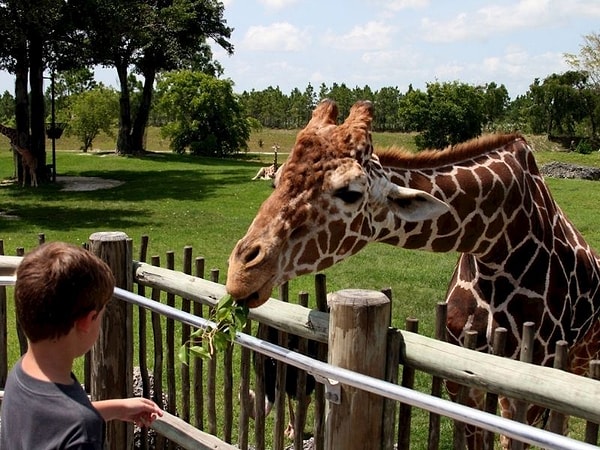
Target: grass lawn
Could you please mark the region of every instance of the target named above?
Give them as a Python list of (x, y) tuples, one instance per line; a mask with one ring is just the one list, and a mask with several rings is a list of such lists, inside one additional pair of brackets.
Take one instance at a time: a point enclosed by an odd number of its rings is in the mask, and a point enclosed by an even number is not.
[[(163, 261), (167, 251), (175, 250), (177, 270), (181, 269), (181, 250), (188, 245), (193, 246), (195, 256), (205, 256), (208, 270), (215, 268), (221, 269), (221, 283), (225, 280), (228, 256), (238, 239), (244, 235), (260, 204), (271, 192), (270, 182), (251, 180), (260, 166), (272, 163), (271, 146), (277, 142), (281, 147), (280, 163), (284, 161), (286, 149), (291, 148), (297, 131), (266, 130), (251, 137), (250, 152), (268, 152), (262, 155), (249, 154), (237, 159), (213, 159), (174, 154), (168, 150), (168, 143), (160, 139), (157, 130), (151, 129), (148, 134), (148, 148), (153, 151), (141, 157), (118, 157), (108, 151), (114, 148), (114, 140), (102, 135), (94, 144), (95, 151), (85, 154), (77, 151), (77, 142), (67, 137), (57, 141), (57, 176), (94, 176), (123, 181), (122, 185), (111, 189), (80, 192), (63, 191), (60, 185), (46, 184), (35, 190), (7, 183), (0, 185), (0, 235), (6, 254), (15, 254), (17, 247), (31, 248), (37, 245), (37, 233), (44, 233), (47, 240), (62, 240), (77, 244), (86, 242), (91, 234), (98, 231), (123, 231), (133, 239), (135, 257), (142, 234), (150, 237), (149, 255), (159, 255)], [(407, 316), (420, 318), (420, 332), (432, 336), (435, 304), (442, 300), (457, 258), (457, 254), (435, 254), (400, 249), (375, 243), (356, 255), (326, 271), (329, 292), (350, 287), (371, 289), (392, 288), (394, 298), (393, 325), (403, 328)], [(596, 249), (600, 249), (600, 229), (597, 224), (600, 184), (592, 181), (548, 179), (548, 183), (558, 203)], [(555, 151), (555, 145), (542, 138), (531, 137), (540, 164), (555, 160), (600, 167), (600, 154), (583, 155)], [(13, 174), (13, 160), (6, 140), (0, 138), (0, 180), (8, 179)], [(374, 141), (379, 146), (399, 145), (413, 147), (412, 135), (375, 134)], [(290, 282), (291, 299), (301, 290), (312, 292), (313, 276), (304, 276)], [(257, 144), (262, 139), (263, 149)]]

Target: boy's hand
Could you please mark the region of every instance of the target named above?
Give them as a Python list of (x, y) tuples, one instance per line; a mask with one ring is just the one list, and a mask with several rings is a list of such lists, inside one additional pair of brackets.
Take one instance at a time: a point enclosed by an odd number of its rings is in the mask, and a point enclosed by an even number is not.
[(163, 411), (151, 400), (139, 397), (133, 397), (135, 398), (123, 399), (123, 416), (118, 418), (123, 421), (133, 422), (139, 426), (144, 426), (148, 427), (156, 418), (163, 415)]
[(148, 426), (158, 417), (163, 415), (163, 411), (151, 400), (141, 397), (131, 397), (133, 398), (121, 399), (102, 400), (93, 402), (94, 407), (99, 411), (105, 421), (118, 420), (129, 422), (133, 422), (140, 426)]

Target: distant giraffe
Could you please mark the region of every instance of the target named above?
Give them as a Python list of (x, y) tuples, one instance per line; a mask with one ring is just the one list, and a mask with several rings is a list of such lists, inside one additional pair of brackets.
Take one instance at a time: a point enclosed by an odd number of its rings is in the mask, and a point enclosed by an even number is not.
[[(507, 328), (506, 356), (517, 359), (521, 347), (523, 323), (533, 321), (537, 327), (533, 352), (533, 364), (553, 366), (556, 342), (562, 340), (569, 342), (568, 370), (576, 374), (586, 374), (589, 361), (600, 357), (600, 256), (591, 248), (555, 202), (537, 167), (532, 149), (521, 135), (488, 136), (439, 151), (427, 151), (416, 154), (393, 151), (375, 154), (371, 134), (373, 107), (370, 102), (356, 102), (344, 123), (337, 126), (337, 105), (326, 100), (318, 106), (306, 128), (300, 132), (280, 175), (276, 188), (262, 205), (244, 237), (238, 241), (229, 258), (226, 290), (240, 303), (256, 308), (269, 298), (273, 287), (302, 274), (320, 271), (354, 254), (371, 242), (381, 242), (405, 248), (442, 252), (459, 251), (460, 257), (447, 292), (449, 341), (463, 345), (467, 331), (478, 331), (477, 350), (491, 352), (494, 328)], [(468, 448), (482, 448), (482, 434), (468, 426)], [(542, 423), (543, 409), (532, 405), (528, 411), (528, 423)], [(502, 416), (512, 418), (515, 404), (503, 397), (500, 403)], [(480, 406), (483, 399), (479, 391), (471, 390), (469, 404)], [(501, 443), (504, 448), (510, 448), (510, 439), (504, 438)]]
[(0, 133), (8, 137), (12, 144), (13, 143), (19, 143), (19, 134), (17, 129), (11, 128), (0, 124)]
[(280, 147), (278, 144), (274, 144), (272, 147), (274, 154), (274, 161), (272, 165), (260, 168), (256, 175), (251, 179), (254, 180), (259, 179), (266, 180), (270, 180), (274, 179), (279, 168), (277, 159), (278, 151)]
[[(23, 186), (25, 183), (26, 173), (25, 169), (28, 167), (31, 175), (31, 171), (32, 163), (34, 166), (34, 175), (37, 168), (37, 160), (29, 150), (20, 145), (19, 138), (19, 133), (17, 129), (0, 124), (0, 134), (2, 134), (9, 138), (11, 148), (14, 153), (14, 168), (14, 178), (17, 178), (17, 169), (18, 163), (17, 154), (21, 155), (24, 170), (23, 177)], [(35, 186), (37, 186), (37, 177), (32, 176), (31, 179), (32, 186), (35, 179)], [(28, 157), (27, 161), (25, 160), (24, 153), (27, 153)]]
[(26, 180), (26, 175), (29, 171), (30, 178), (30, 182), (32, 187), (38, 187), (36, 171), (37, 169), (37, 160), (31, 152), (31, 151), (26, 148), (22, 147), (15, 143), (11, 141), (11, 148), (17, 153), (21, 155), (23, 167), (23, 178), (22, 185), (25, 186)]

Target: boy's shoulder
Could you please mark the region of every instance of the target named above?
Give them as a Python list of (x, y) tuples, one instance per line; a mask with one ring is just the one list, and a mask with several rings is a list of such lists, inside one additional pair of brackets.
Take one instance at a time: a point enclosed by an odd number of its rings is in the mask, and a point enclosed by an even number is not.
[[(77, 381), (68, 386), (36, 379), (24, 372), (20, 359), (12, 368), (7, 379), (1, 411), (1, 430), (0, 437), (3, 449), (5, 443), (21, 441), (24, 448), (38, 448), (40, 436), (44, 438), (44, 446), (51, 442), (57, 444), (56, 448), (63, 448), (65, 443), (79, 442), (92, 444), (91, 448), (101, 448), (104, 431), (104, 421), (92, 405), (84, 390)], [(35, 430), (31, 430), (31, 424), (35, 424)]]

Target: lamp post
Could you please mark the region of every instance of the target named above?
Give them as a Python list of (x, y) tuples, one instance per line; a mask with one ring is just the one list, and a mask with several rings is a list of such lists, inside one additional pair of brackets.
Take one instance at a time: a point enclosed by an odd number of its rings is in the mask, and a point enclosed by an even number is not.
[(56, 139), (61, 137), (62, 131), (62, 127), (57, 127), (56, 119), (55, 102), (55, 72), (53, 68), (49, 77), (43, 77), (46, 79), (50, 79), (51, 85), (51, 122), (50, 127), (47, 127), (46, 134), (51, 140), (52, 144), (52, 148), (51, 181), (56, 183)]
[(52, 133), (51, 137), (52, 143), (52, 182), (56, 182), (56, 147), (55, 143), (56, 135), (56, 128), (55, 105), (55, 83), (54, 81), (55, 73), (53, 69), (50, 76), (51, 82), (51, 125)]

